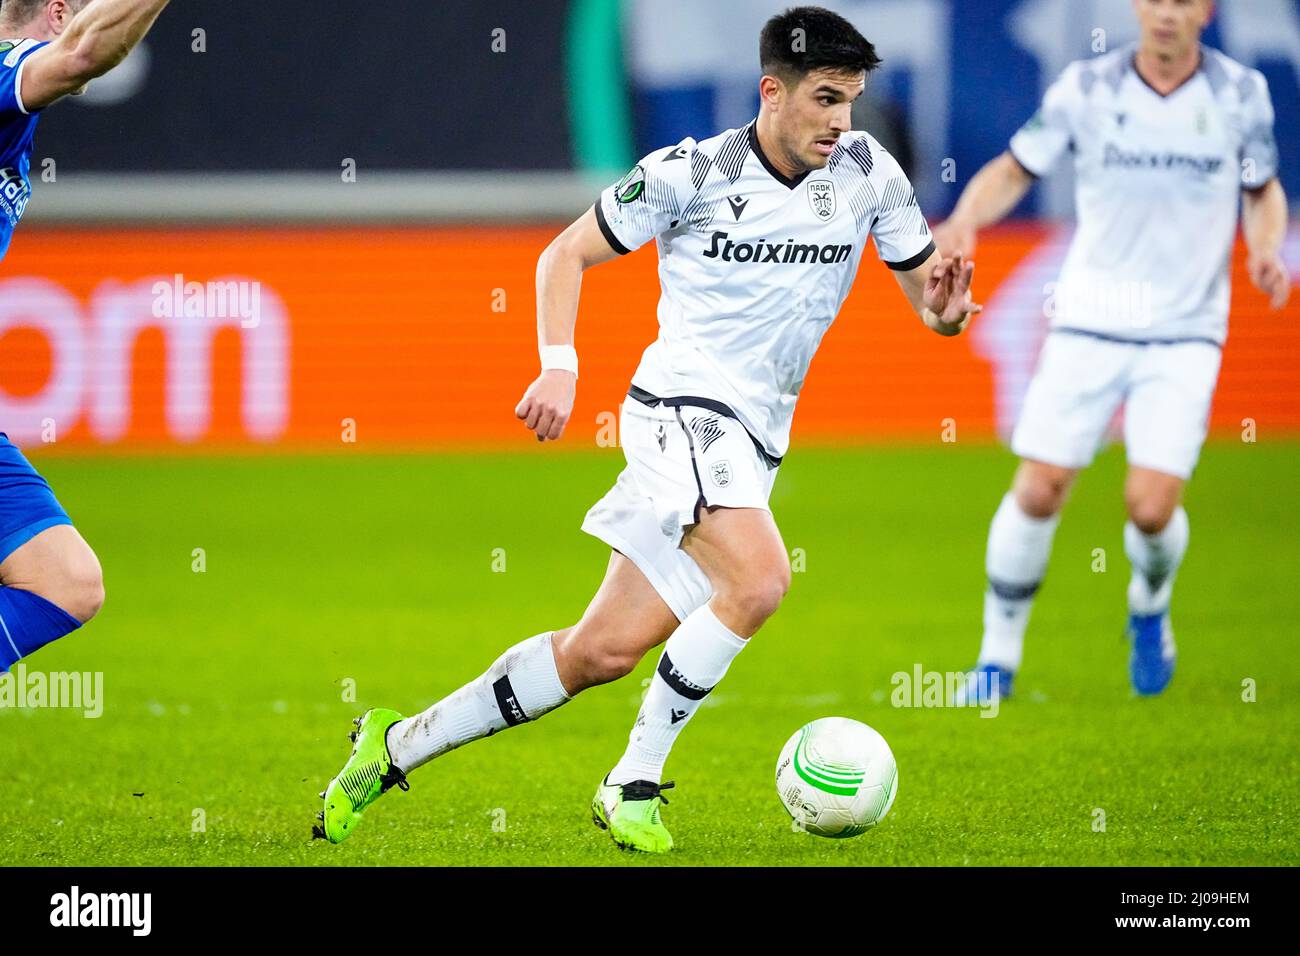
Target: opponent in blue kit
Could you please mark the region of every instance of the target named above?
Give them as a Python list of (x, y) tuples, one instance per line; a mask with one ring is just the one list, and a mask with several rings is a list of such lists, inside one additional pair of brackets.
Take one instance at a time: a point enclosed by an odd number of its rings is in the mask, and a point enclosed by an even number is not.
[[(166, 5), (168, 0), (0, 0), (0, 260), (5, 256), (31, 196), (29, 173), (34, 133), (41, 110), (65, 96), (82, 92), (89, 81), (113, 68), (137, 44)], [(98, 558), (72, 524), (50, 487), (4, 433), (0, 430), (0, 672), (6, 671), (18, 660), (78, 628), (97, 613), (105, 596)], [(0, 428), (34, 430), (36, 423), (0, 421)]]

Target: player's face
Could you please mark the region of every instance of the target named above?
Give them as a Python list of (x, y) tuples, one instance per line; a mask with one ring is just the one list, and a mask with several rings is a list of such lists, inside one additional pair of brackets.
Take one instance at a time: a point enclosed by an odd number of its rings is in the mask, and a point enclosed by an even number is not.
[(864, 91), (865, 73), (861, 71), (846, 73), (840, 71), (818, 70), (805, 75), (793, 89), (787, 89), (779, 111), (774, 115), (776, 131), (787, 159), (801, 169), (819, 169), (825, 167), (840, 135), (851, 129), (851, 110), (853, 101)]
[(1213, 3), (1209, 0), (1135, 0), (1143, 47), (1161, 58), (1178, 59), (1186, 55), (1191, 48), (1199, 43), (1201, 34), (1208, 24), (1213, 11)]

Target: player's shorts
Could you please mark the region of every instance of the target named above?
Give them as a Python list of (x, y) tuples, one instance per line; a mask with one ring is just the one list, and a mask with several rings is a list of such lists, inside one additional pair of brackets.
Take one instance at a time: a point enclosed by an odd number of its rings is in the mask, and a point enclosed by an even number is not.
[(1207, 433), (1209, 415), (1221, 361), (1221, 348), (1209, 340), (1187, 340), (1170, 342), (1126, 342), (1056, 329), (1046, 340), (1011, 440), (1016, 456), (1068, 468), (1081, 468), (1090, 464), (1105, 439), (1109, 426), (1119, 408), (1124, 407), (1123, 434), (1129, 465), (1146, 468), (1187, 479), (1192, 475)]
[(712, 506), (759, 508), (770, 512), (769, 498), (780, 463), (766, 458), (737, 419), (706, 407), (649, 405), (629, 396), (621, 407), (619, 435), (627, 463), (612, 489), (588, 511), (581, 528), (629, 558), (643, 573), (680, 622), (712, 596), (712, 586), (700, 567), (680, 546), (685, 530), (699, 521), (702, 508)]
[(6, 559), (16, 550), (41, 531), (56, 525), (73, 523), (57, 500), (48, 484), (4, 433), (0, 433), (0, 563)]

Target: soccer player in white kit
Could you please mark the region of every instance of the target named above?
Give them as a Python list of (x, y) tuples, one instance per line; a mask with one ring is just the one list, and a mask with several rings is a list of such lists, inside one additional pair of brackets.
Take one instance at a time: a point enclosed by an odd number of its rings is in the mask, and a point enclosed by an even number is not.
[(1189, 524), (1179, 499), (1202, 447), (1228, 325), (1229, 274), (1240, 196), (1250, 279), (1280, 309), (1289, 297), (1289, 276), (1279, 254), (1287, 223), (1287, 202), (1278, 178), (1270, 94), (1262, 75), (1199, 43), (1214, 9), (1210, 0), (1134, 0), (1141, 31), (1139, 43), (1070, 65), (1046, 92), (1041, 109), (1012, 139), (1009, 150), (983, 168), (967, 186), (950, 219), (935, 230), (940, 249), (973, 250), (976, 231), (1004, 217), (1065, 152), (1071, 153), (1076, 175), (1077, 230), (1053, 295), (1051, 328), (1014, 432), (1011, 449), (1023, 460), (989, 530), (983, 645), (964, 694), (1007, 696), (1022, 659), (1023, 638), (1033, 598), (1044, 574), (1060, 511), (1077, 472), (1091, 462), (1116, 411), (1123, 405), (1127, 460), (1125, 549), (1133, 568), (1128, 590), (1131, 682), (1138, 695), (1159, 694), (1172, 678), (1175, 653), (1169, 610), (1174, 579), (1188, 543)]
[(894, 159), (868, 133), (849, 131), (851, 105), (877, 61), (872, 45), (839, 15), (805, 6), (772, 18), (761, 33), (760, 116), (748, 125), (702, 140), (687, 139), (651, 153), (548, 246), (539, 261), (537, 283), (539, 342), (543, 369), (515, 410), (540, 441), (561, 437), (573, 406), (577, 376), (574, 333), (582, 271), (657, 239), (661, 292), (658, 337), (645, 351), (621, 410), (620, 436), (627, 463), (613, 488), (589, 510), (582, 527), (613, 548), (604, 582), (577, 625), (536, 635), (507, 650), (483, 675), (410, 720), (380, 709), (360, 717), (353, 756), (326, 792), (318, 835), (337, 843), (352, 831), (366, 806), (389, 788), (406, 785), (405, 773), (457, 746), (542, 716), (586, 688), (626, 676), (651, 648), (667, 642), (620, 761), (602, 780), (592, 804), (592, 818), (621, 848), (663, 853), (673, 843), (659, 816), (664, 762), (677, 736), (785, 595), (790, 581), (790, 559), (767, 502), (789, 438), (795, 401), (816, 348), (849, 291), (869, 234), (918, 316), (940, 335), (957, 335), (978, 310), (969, 293), (973, 264), (960, 255), (940, 257), (908, 180)]

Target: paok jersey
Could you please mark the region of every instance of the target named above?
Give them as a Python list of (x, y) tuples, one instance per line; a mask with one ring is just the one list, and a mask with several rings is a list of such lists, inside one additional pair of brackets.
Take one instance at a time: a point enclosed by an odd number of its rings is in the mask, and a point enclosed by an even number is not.
[(6, 254), (16, 227), (24, 212), (31, 195), (29, 172), (34, 132), (40, 113), (29, 113), (21, 99), (20, 79), (27, 57), (46, 43), (29, 39), (0, 40), (0, 260)]
[(1201, 47), (1199, 70), (1181, 86), (1164, 97), (1145, 82), (1135, 68), (1136, 45), (1071, 64), (1047, 91), (1040, 110), (1010, 141), (1011, 154), (1035, 177), (1047, 173), (1063, 152), (1071, 151), (1075, 168), (1077, 228), (1058, 285), (1050, 294), (1052, 326), (1129, 340), (1226, 340), (1230, 290), (1229, 267), (1237, 226), (1240, 191), (1264, 186), (1277, 174), (1277, 153), (1273, 133), (1274, 114), (1265, 77), (1210, 48)]
[(844, 132), (825, 167), (788, 179), (763, 155), (753, 123), (698, 142), (691, 138), (648, 155), (626, 177), (603, 192), (594, 209), (602, 231), (614, 250), (625, 254), (656, 238), (661, 295), (658, 307), (659, 336), (645, 351), (633, 378), (633, 396), (667, 399), (698, 397), (725, 406), (771, 459), (785, 455), (796, 400), (813, 355), (850, 289), (869, 233), (881, 258), (892, 268), (905, 271), (923, 264), (935, 247), (910, 183), (893, 157), (866, 132)]

